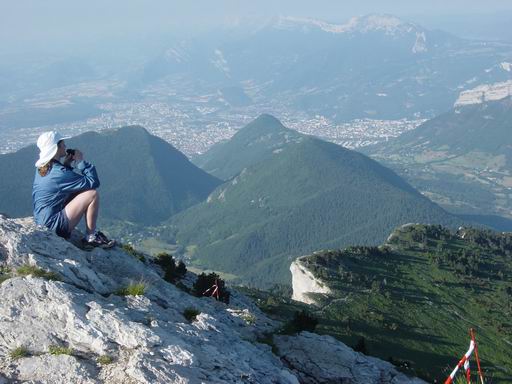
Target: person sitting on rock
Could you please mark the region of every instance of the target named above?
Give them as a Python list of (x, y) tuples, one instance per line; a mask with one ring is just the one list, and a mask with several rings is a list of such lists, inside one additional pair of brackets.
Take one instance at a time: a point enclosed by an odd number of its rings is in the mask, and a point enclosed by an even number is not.
[[(73, 230), (83, 216), (85, 219), (86, 235), (83, 241), (86, 245), (109, 248), (115, 245), (115, 241), (109, 239), (101, 232), (96, 230), (96, 226), (99, 210), (99, 195), (97, 191), (100, 183), (95, 166), (84, 160), (82, 152), (76, 149), (66, 151), (65, 138), (57, 132), (51, 131), (40, 135), (37, 141), (37, 145), (40, 151), (39, 158), (35, 164), (37, 169), (35, 175), (32, 192), (34, 217), (36, 224), (42, 225), (55, 231), (60, 236), (66, 239), (70, 237)], [(75, 169), (71, 166), (75, 162)], [(63, 164), (59, 161), (64, 158)]]

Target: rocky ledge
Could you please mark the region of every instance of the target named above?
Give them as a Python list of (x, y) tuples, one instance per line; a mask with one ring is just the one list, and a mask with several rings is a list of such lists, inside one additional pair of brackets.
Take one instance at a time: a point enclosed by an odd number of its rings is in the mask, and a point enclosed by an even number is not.
[[(295, 336), (274, 336), (275, 355), (270, 346), (257, 342), (261, 336), (275, 330), (279, 325), (265, 316), (253, 303), (233, 290), (229, 306), (209, 298), (198, 298), (163, 280), (161, 268), (149, 262), (143, 262), (119, 249), (84, 251), (46, 230), (36, 227), (30, 219), (10, 219), (0, 216), (0, 383), (265, 383), (422, 383), (400, 373), (390, 364), (355, 352), (333, 338), (306, 333)], [(134, 282), (143, 283), (144, 295), (133, 296), (114, 294)], [(187, 320), (184, 315), (188, 308), (199, 313), (194, 321)], [(195, 277), (189, 272), (182, 283), (189, 286)]]

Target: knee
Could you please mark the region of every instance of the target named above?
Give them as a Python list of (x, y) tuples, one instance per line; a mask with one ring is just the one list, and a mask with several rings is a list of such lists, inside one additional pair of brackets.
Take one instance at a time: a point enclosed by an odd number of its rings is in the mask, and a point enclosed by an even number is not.
[(82, 192), (83, 195), (88, 201), (93, 202), (99, 199), (99, 194), (96, 190), (92, 189), (90, 190), (89, 190)]
[(89, 191), (90, 193), (91, 199), (94, 200), (99, 200), (99, 192), (95, 189)]

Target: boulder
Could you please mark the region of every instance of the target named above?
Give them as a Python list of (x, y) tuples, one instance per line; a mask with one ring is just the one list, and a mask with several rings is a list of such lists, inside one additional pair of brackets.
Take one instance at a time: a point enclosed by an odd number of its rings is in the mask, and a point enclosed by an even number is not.
[(274, 340), (280, 357), (299, 379), (300, 383), (309, 384), (327, 383), (360, 384), (426, 384), (422, 380), (409, 377), (397, 371), (391, 363), (356, 352), (351, 348), (331, 337), (326, 335), (319, 335), (308, 332), (303, 332), (296, 336), (275, 336)]

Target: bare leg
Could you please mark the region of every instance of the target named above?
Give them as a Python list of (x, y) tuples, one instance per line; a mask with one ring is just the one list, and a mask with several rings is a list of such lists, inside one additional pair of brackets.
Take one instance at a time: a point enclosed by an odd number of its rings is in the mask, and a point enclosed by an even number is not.
[[(98, 216), (99, 209), (100, 203), (100, 198), (99, 193), (96, 193), (94, 198), (91, 203), (87, 208), (85, 214), (85, 223), (88, 234), (94, 233), (96, 229), (96, 224)], [(93, 191), (96, 192), (96, 190)]]
[(65, 212), (69, 221), (69, 231), (72, 231), (84, 215), (85, 215), (87, 235), (95, 232), (96, 228), (96, 221), (98, 216), (99, 206), (99, 193), (95, 190), (87, 190), (74, 197), (65, 207)]

